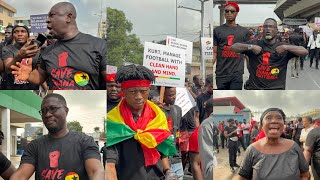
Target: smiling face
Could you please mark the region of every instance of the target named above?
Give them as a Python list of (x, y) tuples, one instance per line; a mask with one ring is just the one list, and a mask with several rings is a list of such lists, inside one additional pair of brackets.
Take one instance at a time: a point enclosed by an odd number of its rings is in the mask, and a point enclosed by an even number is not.
[(274, 139), (280, 138), (281, 135), (283, 131), (284, 127), (284, 120), (281, 114), (277, 111), (269, 111), (264, 117), (262, 123), (262, 128), (266, 135), (266, 137)]
[(225, 13), (224, 13), (226, 21), (235, 21), (236, 17), (237, 17), (238, 13), (235, 7), (231, 5), (229, 5), (224, 8)]
[(55, 134), (55, 133), (59, 132), (65, 128), (66, 128), (66, 118), (68, 113), (68, 109), (65, 105), (60, 102), (58, 98), (54, 97), (50, 97), (48, 98), (43, 100), (41, 107), (42, 115), (42, 119), (44, 124), (48, 130), (51, 134)]

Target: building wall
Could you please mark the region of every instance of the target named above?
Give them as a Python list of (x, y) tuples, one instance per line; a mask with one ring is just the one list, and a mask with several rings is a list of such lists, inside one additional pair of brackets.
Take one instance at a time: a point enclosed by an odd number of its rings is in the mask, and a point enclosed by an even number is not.
[[(0, 21), (0, 23), (1, 27), (5, 27), (9, 25), (9, 24), (14, 25), (14, 19), (13, 17), (16, 12), (16, 10), (12, 7), (5, 3), (1, 1), (0, 4), (0, 19), (2, 22)], [(4, 40), (4, 29), (2, 28), (0, 28), (0, 41)]]

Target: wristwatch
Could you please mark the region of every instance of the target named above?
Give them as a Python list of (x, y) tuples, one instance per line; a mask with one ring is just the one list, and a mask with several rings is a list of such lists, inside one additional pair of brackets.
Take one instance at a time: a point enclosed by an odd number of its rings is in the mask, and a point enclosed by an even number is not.
[(249, 45), (248, 46), (248, 50), (252, 50), (253, 49), (253, 45), (251, 44)]

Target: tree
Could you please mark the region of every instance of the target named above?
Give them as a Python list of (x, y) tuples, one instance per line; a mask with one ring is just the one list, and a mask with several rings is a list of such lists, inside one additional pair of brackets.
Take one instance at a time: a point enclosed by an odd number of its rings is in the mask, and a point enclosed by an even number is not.
[(78, 121), (71, 121), (67, 123), (67, 126), (69, 130), (73, 131), (82, 132), (83, 127), (81, 125)]
[(142, 64), (143, 58), (143, 50), (144, 50), (143, 46), (140, 42), (140, 39), (134, 34), (128, 34), (132, 31), (133, 25), (125, 16), (124, 12), (119, 10), (108, 7), (107, 10), (107, 58), (108, 64), (119, 67), (125, 62), (129, 62), (137, 64)]

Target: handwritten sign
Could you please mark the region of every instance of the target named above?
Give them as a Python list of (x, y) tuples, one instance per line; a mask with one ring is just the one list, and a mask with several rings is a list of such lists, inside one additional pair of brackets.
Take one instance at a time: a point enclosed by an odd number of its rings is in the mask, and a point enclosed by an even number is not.
[(182, 116), (184, 116), (192, 107), (196, 106), (196, 103), (194, 99), (190, 93), (186, 88), (176, 88), (176, 96), (175, 105), (179, 106), (182, 110)]

